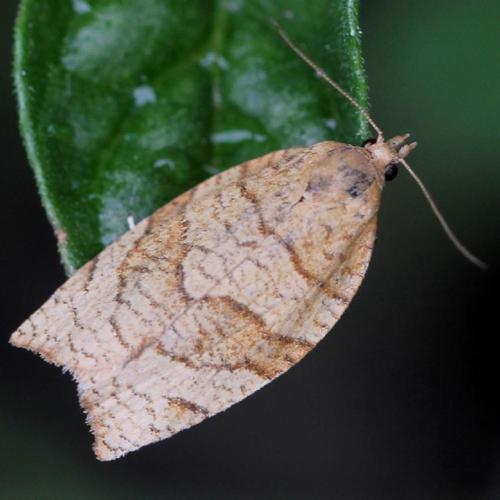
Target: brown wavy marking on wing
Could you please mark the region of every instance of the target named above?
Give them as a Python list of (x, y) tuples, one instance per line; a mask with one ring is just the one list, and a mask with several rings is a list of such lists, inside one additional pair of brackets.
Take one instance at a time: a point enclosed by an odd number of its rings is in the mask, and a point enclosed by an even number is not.
[[(96, 439), (95, 450), (98, 459), (110, 460), (152, 442), (168, 437), (234, 404), (272, 380), (301, 359), (330, 330), (352, 298), (362, 280), (372, 251), (381, 189), (370, 175), (370, 160), (362, 150), (330, 141), (307, 148), (279, 151), (240, 165), (204, 182), (157, 211), (81, 269), (12, 335), (12, 344), (40, 353), (45, 359), (70, 371), (77, 380), (81, 403)], [(368, 172), (359, 186), (352, 190), (352, 167)]]
[[(123, 323), (131, 317), (148, 322), (163, 316), (167, 311), (167, 307), (159, 294), (149, 295), (148, 287), (142, 281), (142, 277), (161, 283), (164, 276), (176, 269), (187, 247), (181, 242), (186, 229), (182, 214), (189, 202), (207, 197), (246, 175), (253, 175), (272, 162), (283, 161), (303, 151), (299, 149), (274, 152), (257, 160), (250, 161), (211, 178), (175, 199), (138, 224), (81, 269), (54, 293), (46, 303), (20, 326), (11, 338), (11, 344), (37, 352), (50, 362), (65, 367), (80, 380), (97, 379), (101, 371), (105, 377), (116, 366), (120, 366), (141, 344), (141, 339), (148, 336), (148, 331), (141, 325), (142, 335), (130, 328), (123, 331)], [(126, 290), (135, 287), (143, 291), (129, 298)], [(88, 352), (88, 359), (81, 359), (80, 353)]]

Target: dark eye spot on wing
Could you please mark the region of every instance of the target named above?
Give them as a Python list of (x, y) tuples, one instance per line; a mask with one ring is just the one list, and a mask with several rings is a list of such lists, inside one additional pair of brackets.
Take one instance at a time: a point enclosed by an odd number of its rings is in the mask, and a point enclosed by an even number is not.
[(357, 197), (366, 191), (373, 181), (373, 177), (372, 177), (361, 171), (354, 169), (350, 168), (345, 170), (345, 179), (348, 186), (346, 192), (353, 198)]
[(355, 198), (359, 196), (364, 190), (360, 187), (362, 186), (354, 185), (347, 189), (347, 193), (352, 197)]

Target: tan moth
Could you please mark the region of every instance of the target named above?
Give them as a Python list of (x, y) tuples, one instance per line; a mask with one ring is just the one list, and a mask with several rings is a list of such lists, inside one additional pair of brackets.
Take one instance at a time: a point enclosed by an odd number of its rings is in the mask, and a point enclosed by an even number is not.
[(242, 400), (299, 362), (333, 327), (354, 296), (366, 272), (374, 244), (381, 194), (385, 181), (394, 175), (396, 163), (402, 163), (422, 188), (448, 235), (461, 251), (476, 264), (482, 264), (456, 240), (421, 183), (404, 160), (416, 144), (405, 144), (407, 134), (384, 141), (382, 133), (365, 110), (293, 45), (278, 26), (283, 39), (312, 67), (364, 114), (379, 136), (363, 148), (332, 141), (274, 152), (229, 169), (186, 192), (131, 229), (62, 285), (11, 337), (11, 344), (37, 352), (46, 360), (70, 372), (76, 380), (80, 402), (95, 437), (94, 451), (100, 460), (110, 460), (188, 428)]

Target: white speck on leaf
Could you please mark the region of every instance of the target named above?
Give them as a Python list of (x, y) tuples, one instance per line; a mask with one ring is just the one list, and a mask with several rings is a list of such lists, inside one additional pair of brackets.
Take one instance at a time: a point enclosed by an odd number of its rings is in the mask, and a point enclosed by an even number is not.
[(224, 70), (228, 69), (229, 65), (226, 59), (221, 55), (214, 52), (207, 52), (204, 57), (200, 60), (200, 64), (204, 67), (210, 67), (216, 64), (220, 69)]
[(263, 135), (254, 133), (249, 130), (239, 129), (235, 129), (233, 130), (228, 130), (216, 133), (211, 136), (212, 142), (217, 144), (224, 143), (228, 144), (237, 143), (250, 140), (256, 142), (263, 142), (267, 138)]
[(326, 127), (332, 130), (335, 130), (337, 126), (337, 122), (335, 119), (332, 118), (324, 120)]
[(79, 14), (84, 14), (90, 12), (92, 9), (90, 5), (84, 0), (73, 0), (72, 3), (73, 8), (74, 12), (78, 13)]
[(129, 215), (127, 218), (127, 223), (130, 230), (131, 230), (135, 227), (135, 223), (133, 215)]
[(166, 166), (171, 170), (175, 169), (176, 163), (172, 160), (167, 158), (163, 158), (155, 161), (153, 165), (154, 168), (160, 168)]
[(156, 99), (156, 94), (154, 90), (151, 86), (147, 85), (142, 85), (135, 88), (133, 92), (135, 103), (137, 107), (141, 107), (147, 104), (155, 103), (157, 98)]

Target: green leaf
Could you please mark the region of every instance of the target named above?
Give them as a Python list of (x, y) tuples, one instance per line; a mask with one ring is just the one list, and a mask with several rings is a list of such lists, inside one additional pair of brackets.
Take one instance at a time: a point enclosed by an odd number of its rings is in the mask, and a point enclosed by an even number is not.
[(366, 107), (367, 87), (362, 62), (356, 0), (245, 0), (43, 0), (22, 0), (16, 30), (15, 75), (22, 131), (45, 208), (58, 236), (61, 253), (68, 273), (72, 273), (127, 229), (127, 218), (132, 215), (136, 222), (209, 175), (246, 160), (283, 147), (306, 145), (331, 138), (355, 144), (368, 136), (367, 122), (286, 47), (267, 21), (271, 15), (282, 24), (292, 39)]

